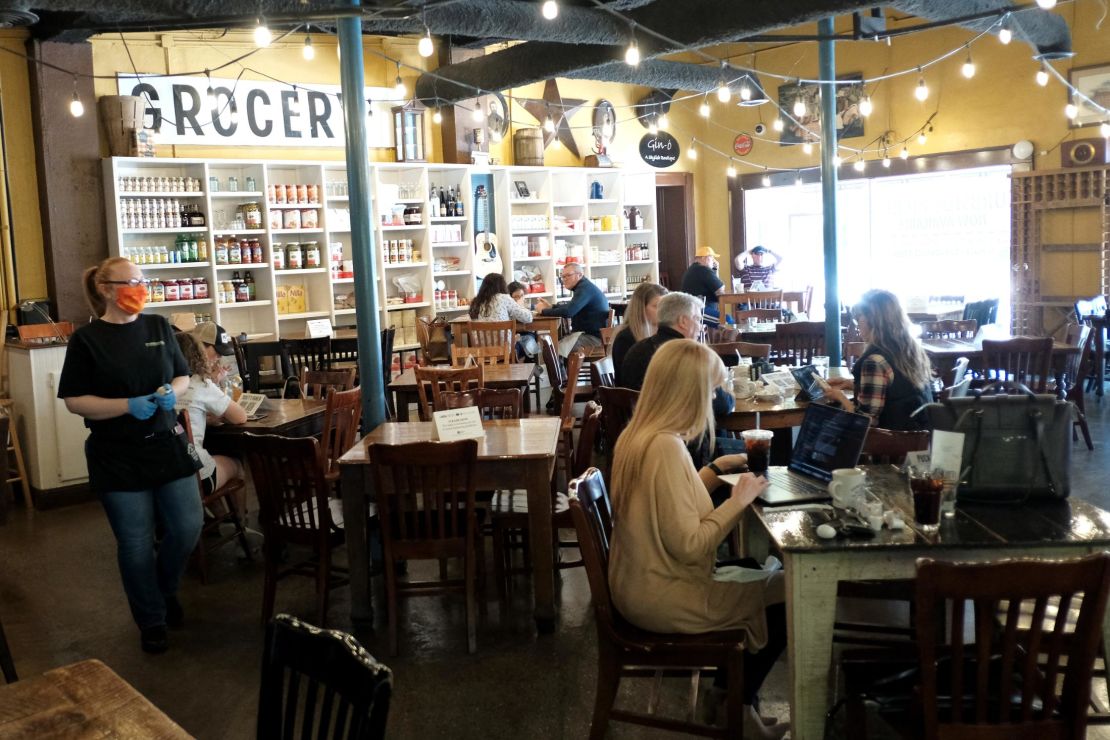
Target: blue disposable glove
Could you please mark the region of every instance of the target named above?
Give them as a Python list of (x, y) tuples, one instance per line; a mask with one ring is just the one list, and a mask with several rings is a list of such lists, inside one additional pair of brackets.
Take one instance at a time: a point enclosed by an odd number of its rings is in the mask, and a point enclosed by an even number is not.
[(129, 398), (127, 402), (128, 406), (128, 412), (137, 419), (142, 420), (147, 420), (154, 414), (158, 407), (154, 394)]
[(169, 410), (173, 410), (176, 402), (176, 395), (171, 385), (166, 384), (156, 393), (154, 397), (158, 407), (165, 411)]

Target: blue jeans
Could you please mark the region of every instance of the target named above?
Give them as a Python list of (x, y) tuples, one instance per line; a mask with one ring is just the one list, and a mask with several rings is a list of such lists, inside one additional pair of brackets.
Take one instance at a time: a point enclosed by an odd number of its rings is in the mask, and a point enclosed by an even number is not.
[[(134, 620), (141, 629), (166, 623), (165, 598), (175, 596), (188, 559), (198, 540), (203, 523), (203, 514), (196, 477), (191, 475), (148, 490), (107, 492), (100, 497), (117, 541), (117, 558), (123, 584)], [(163, 538), (155, 551), (155, 516), (163, 533)]]

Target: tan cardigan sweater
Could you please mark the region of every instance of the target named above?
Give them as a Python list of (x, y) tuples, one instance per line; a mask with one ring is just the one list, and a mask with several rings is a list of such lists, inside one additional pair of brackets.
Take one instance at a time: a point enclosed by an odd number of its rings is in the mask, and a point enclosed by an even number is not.
[(744, 583), (715, 581), (712, 577), (717, 547), (737, 524), (744, 508), (732, 498), (715, 509), (683, 443), (676, 434), (660, 435), (650, 444), (642, 462), (642, 475), (633, 490), (614, 492), (615, 517), (609, 567), (609, 581), (615, 605), (626, 619), (643, 629), (657, 632), (692, 633), (744, 628), (749, 634), (749, 649), (760, 649), (767, 641), (765, 604), (781, 600), (782, 579), (769, 575), (768, 580)]

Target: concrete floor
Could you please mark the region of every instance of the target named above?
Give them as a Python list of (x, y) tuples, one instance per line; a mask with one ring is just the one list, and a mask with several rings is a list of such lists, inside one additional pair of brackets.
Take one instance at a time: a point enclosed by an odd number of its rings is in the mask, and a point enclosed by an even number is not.
[[(127, 610), (115, 562), (113, 538), (99, 504), (92, 503), (27, 515), (17, 507), (0, 533), (0, 611), (19, 673), (26, 677), (85, 658), (100, 658), (191, 733), (204, 739), (253, 737), (262, 642), (261, 617), (262, 563), (241, 561), (231, 545), (214, 559), (209, 585), (201, 585), (193, 573), (186, 577), (181, 596), (187, 612), (187, 627), (171, 634), (172, 650), (159, 657), (140, 652), (137, 635)], [(491, 582), (478, 630), (478, 654), (466, 655), (462, 598), (434, 597), (404, 602), (400, 656), (389, 658), (381, 608), (377, 632), (357, 635), (369, 651), (391, 666), (395, 675), (395, 692), (389, 725), (390, 738), (581, 738), (587, 735), (594, 692), (596, 651), (588, 588), (583, 571), (577, 568), (560, 574), (558, 628), (553, 636), (538, 637), (531, 622), (529, 581), (520, 577), (508, 605), (499, 605)], [(1079, 444), (1073, 454), (1074, 495), (1110, 509), (1110, 494), (1104, 481), (1110, 469), (1110, 399), (1100, 405), (1091, 400), (1091, 428), (1097, 445), (1094, 453)], [(277, 608), (310, 620), (314, 611), (311, 580), (294, 578), (279, 585)], [(780, 661), (764, 688), (764, 711), (786, 717), (786, 668)], [(334, 591), (328, 626), (349, 629), (347, 591)], [(665, 683), (664, 709), (680, 707), (686, 690), (685, 681), (672, 680)], [(642, 709), (647, 682), (625, 682), (635, 684), (622, 692), (622, 699)], [(624, 725), (613, 725), (611, 738), (667, 737)], [(381, 582), (377, 582), (376, 603), (381, 605)], [(1092, 729), (1088, 737), (1110, 737)]]

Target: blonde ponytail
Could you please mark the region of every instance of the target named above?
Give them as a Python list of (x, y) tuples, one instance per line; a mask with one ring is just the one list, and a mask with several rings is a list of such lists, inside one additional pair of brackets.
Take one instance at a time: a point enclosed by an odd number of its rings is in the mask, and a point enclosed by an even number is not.
[(109, 269), (117, 263), (129, 263), (128, 259), (121, 257), (109, 257), (94, 267), (89, 268), (83, 273), (82, 283), (87, 303), (95, 316), (99, 318), (107, 311), (107, 302), (99, 290), (99, 283), (105, 279)]

